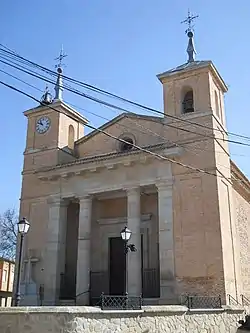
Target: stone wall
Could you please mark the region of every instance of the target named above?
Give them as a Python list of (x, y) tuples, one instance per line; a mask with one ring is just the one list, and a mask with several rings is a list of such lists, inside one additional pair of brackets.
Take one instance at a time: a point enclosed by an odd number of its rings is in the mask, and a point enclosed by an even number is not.
[(241, 293), (248, 298), (250, 297), (250, 205), (235, 189), (234, 193), (234, 197), (235, 215), (238, 245), (239, 250), (240, 262), (241, 288)]
[(237, 329), (239, 328), (238, 320), (243, 319), (246, 309), (228, 307), (223, 309), (213, 310), (202, 310), (188, 311), (187, 307), (179, 306), (153, 306), (151, 307), (144, 307), (142, 311), (112, 311), (102, 311), (98, 308), (90, 307), (37, 307), (15, 308), (4, 308), (0, 309), (0, 333), (7, 333), (84, 333), (95, 332), (102, 333), (125, 332), (156, 333), (188, 333), (226, 333), (245, 332)]

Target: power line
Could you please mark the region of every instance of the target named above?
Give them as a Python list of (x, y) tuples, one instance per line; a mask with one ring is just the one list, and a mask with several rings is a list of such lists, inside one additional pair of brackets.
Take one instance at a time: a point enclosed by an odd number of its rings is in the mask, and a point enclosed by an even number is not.
[[(123, 108), (109, 103), (105, 101), (101, 100), (90, 95), (84, 93), (67, 85), (65, 86), (64, 84), (64, 88), (71, 92), (91, 100), (95, 102), (120, 111), (130, 113), (134, 113)], [(189, 133), (195, 134), (203, 137), (207, 137), (209, 138), (231, 143), (246, 146), (250, 146), (250, 144), (245, 143), (243, 142), (231, 140), (223, 138), (216, 138), (215, 136), (202, 133), (200, 133), (183, 128), (174, 126), (174, 125), (162, 123), (163, 126), (167, 126), (173, 128)], [(55, 84), (55, 82), (30, 70), (24, 69), (21, 68), (24, 66), (18, 65), (19, 66), (14, 65), (2, 60), (0, 60), (3, 63), (14, 68), (34, 77), (52, 84)]]
[[(213, 176), (225, 179), (231, 183), (231, 179), (224, 176), (220, 174), (217, 175), (217, 174), (207, 171), (203, 169), (197, 168), (183, 163), (154, 152), (147, 149), (134, 144), (130, 145), (139, 150), (155, 157), (162, 160), (165, 160), (196, 172), (199, 172)], [(60, 113), (60, 111), (50, 105), (41, 102), (36, 98), (29, 94), (17, 88), (2, 81), (0, 81), (0, 85), (1, 84), (31, 99), (59, 113)], [(116, 140), (123, 143), (128, 143), (124, 140), (113, 135), (101, 129), (88, 124), (85, 124), (85, 126)], [(70, 118), (74, 120), (73, 116), (66, 115)]]
[[(198, 156), (200, 155), (194, 150), (196, 150), (205, 151), (218, 153), (222, 153), (228, 155), (230, 158), (230, 156), (227, 152), (217, 151), (208, 150), (203, 148), (194, 147), (190, 148), (185, 145), (186, 144), (193, 143), (191, 142), (186, 142), (182, 144), (171, 141), (162, 136), (155, 132), (140, 124), (134, 119), (128, 119), (132, 124), (136, 123), (138, 127), (144, 128), (147, 132), (151, 133), (155, 136), (162, 138), (166, 144), (167, 140), (168, 142), (191, 152)], [(1, 69), (0, 68), (0, 72), (1, 72), (25, 84), (28, 86), (33, 88), (41, 92), (43, 92), (43, 90), (42, 90), (31, 84), (30, 84), (23, 80)], [(111, 120), (107, 118), (90, 111), (89, 111), (66, 101), (64, 101), (68, 104), (78, 109), (82, 109), (82, 110), (95, 116), (103, 119), (107, 121)], [(118, 126), (123, 127), (127, 129), (131, 128), (123, 124), (118, 123)], [(223, 165), (217, 163), (217, 165), (227, 169), (231, 169)], [(139, 129), (139, 132), (146, 134), (144, 131)], [(111, 111), (115, 112), (112, 108)], [(248, 156), (242, 155), (240, 155), (246, 157)]]
[[(197, 155), (198, 157), (198, 153), (194, 151), (197, 150), (204, 151), (227, 154), (230, 158), (230, 155), (226, 152), (218, 151), (214, 151), (202, 148), (194, 147), (190, 148), (185, 146), (185, 144), (189, 144), (191, 142), (186, 142), (182, 144), (171, 141), (162, 136), (155, 132), (140, 124), (134, 119), (127, 119), (130, 120), (132, 124), (136, 123), (138, 127), (144, 128), (147, 132), (151, 133), (155, 136), (162, 138), (165, 142), (169, 142), (174, 144), (179, 147), (181, 147)], [(30, 87), (35, 89), (39, 91), (39, 92), (43, 92), (43, 90), (38, 88), (35, 86), (1, 69), (0, 68), (0, 72), (1, 72), (25, 84)], [(69, 102), (65, 101), (65, 102), (71, 106), (77, 108), (75, 109), (80, 109), (87, 113), (89, 113), (95, 116), (110, 122), (110, 119), (107, 118), (90, 111), (73, 104)], [(118, 123), (118, 125), (127, 129), (131, 129), (129, 127), (123, 124)], [(228, 168), (223, 165), (217, 164), (218, 165), (228, 169)], [(141, 133), (146, 134), (143, 130), (139, 130)], [(246, 157), (250, 157), (250, 156), (242, 155), (238, 155), (241, 156)], [(112, 109), (111, 109), (114, 113), (116, 111)]]
[[(180, 121), (185, 122), (190, 124), (208, 129), (215, 131), (217, 131), (231, 135), (250, 140), (250, 137), (244, 135), (236, 134), (237, 133), (223, 131), (219, 129), (214, 128), (201, 124), (184, 119), (181, 118), (176, 116), (170, 115), (165, 114), (165, 113), (155, 109), (133, 101), (127, 99), (94, 86), (81, 81), (77, 80), (63, 74), (63, 78), (83, 87), (87, 89), (89, 89), (93, 91), (99, 92), (108, 96), (110, 96), (120, 100), (121, 101), (126, 102), (135, 106), (146, 110), (152, 112), (163, 115), (166, 117)], [(5, 53), (9, 54), (9, 56), (15, 57), (22, 60), (23, 64), (25, 62), (31, 65), (55, 76), (58, 73), (27, 59), (19, 55), (15, 52), (7, 51), (0, 48), (0, 51), (2, 51)]]

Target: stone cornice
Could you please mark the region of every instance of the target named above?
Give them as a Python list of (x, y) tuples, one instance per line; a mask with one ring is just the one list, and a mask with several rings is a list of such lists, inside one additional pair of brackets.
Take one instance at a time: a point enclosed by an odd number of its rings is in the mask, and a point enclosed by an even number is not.
[(181, 75), (182, 79), (185, 75), (191, 77), (189, 76), (194, 75), (198, 72), (206, 72), (209, 70), (210, 72), (218, 83), (224, 93), (228, 91), (228, 88), (223, 79), (219, 73), (211, 60), (207, 60), (209, 61), (196, 61), (192, 63), (189, 63), (183, 64), (177, 67), (160, 74), (157, 75), (157, 78), (163, 83), (177, 78), (178, 79)]
[[(117, 218), (101, 218), (97, 220), (97, 222), (99, 225), (116, 224), (123, 224), (127, 222), (127, 217), (119, 217)], [(141, 217), (141, 222), (145, 222), (151, 220), (152, 216), (152, 214), (148, 213), (150, 214), (142, 214)]]
[(53, 112), (52, 108), (56, 108), (59, 112), (63, 114), (68, 115), (73, 118), (77, 121), (83, 124), (87, 124), (88, 122), (89, 121), (78, 112), (71, 107), (69, 105), (62, 101), (58, 101), (48, 105), (41, 105), (34, 108), (28, 110), (24, 112), (25, 117), (26, 116), (36, 116), (40, 114), (43, 114), (48, 113), (52, 111)]
[[(134, 150), (129, 154), (107, 154), (90, 158), (83, 159), (74, 161), (66, 164), (60, 165), (53, 167), (47, 167), (33, 172), (37, 174), (39, 179), (44, 180), (51, 180), (61, 178), (68, 178), (74, 176), (79, 176), (84, 173), (87, 172), (95, 173), (101, 171), (101, 169), (107, 169), (111, 170), (116, 168), (122, 165), (128, 167), (132, 166), (136, 163), (144, 164), (149, 163), (155, 156), (147, 153), (143, 151)], [(178, 156), (182, 153), (182, 148), (176, 147), (172, 147), (166, 148), (166, 145), (162, 145), (155, 150), (158, 150), (162, 156)]]

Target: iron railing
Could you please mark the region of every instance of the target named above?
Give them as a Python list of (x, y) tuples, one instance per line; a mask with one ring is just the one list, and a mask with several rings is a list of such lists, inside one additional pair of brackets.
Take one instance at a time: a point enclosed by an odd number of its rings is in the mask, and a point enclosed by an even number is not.
[(106, 295), (102, 293), (100, 298), (101, 304), (101, 309), (104, 310), (141, 310), (142, 304), (142, 297), (140, 296), (134, 296), (124, 295), (120, 296)]
[(186, 295), (181, 297), (181, 302), (184, 306), (185, 305), (190, 309), (212, 309), (221, 308), (222, 306), (221, 297), (219, 296), (194, 296)]
[(247, 297), (242, 294), (240, 295), (241, 299), (242, 306), (249, 306), (250, 305), (250, 301)]
[(238, 306), (236, 305), (241, 305), (238, 301), (238, 300), (234, 298), (234, 297), (229, 294), (227, 295), (228, 297), (228, 303), (229, 305), (233, 305)]

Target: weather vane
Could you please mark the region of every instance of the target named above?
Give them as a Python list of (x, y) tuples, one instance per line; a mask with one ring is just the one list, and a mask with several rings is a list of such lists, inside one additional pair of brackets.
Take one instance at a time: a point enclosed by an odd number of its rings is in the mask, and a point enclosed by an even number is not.
[(195, 16), (190, 13), (190, 10), (188, 10), (188, 14), (187, 18), (183, 21), (180, 23), (184, 23), (188, 25), (188, 27), (185, 32), (186, 33), (187, 33), (193, 30), (194, 24), (192, 24), (195, 19), (199, 17), (199, 15), (197, 15)]
[(55, 64), (55, 68), (60, 68), (65, 67), (65, 64), (62, 63), (62, 60), (67, 56), (63, 51), (63, 45), (61, 48), (60, 55), (56, 58), (54, 59), (59, 61), (59, 62), (56, 66)]

